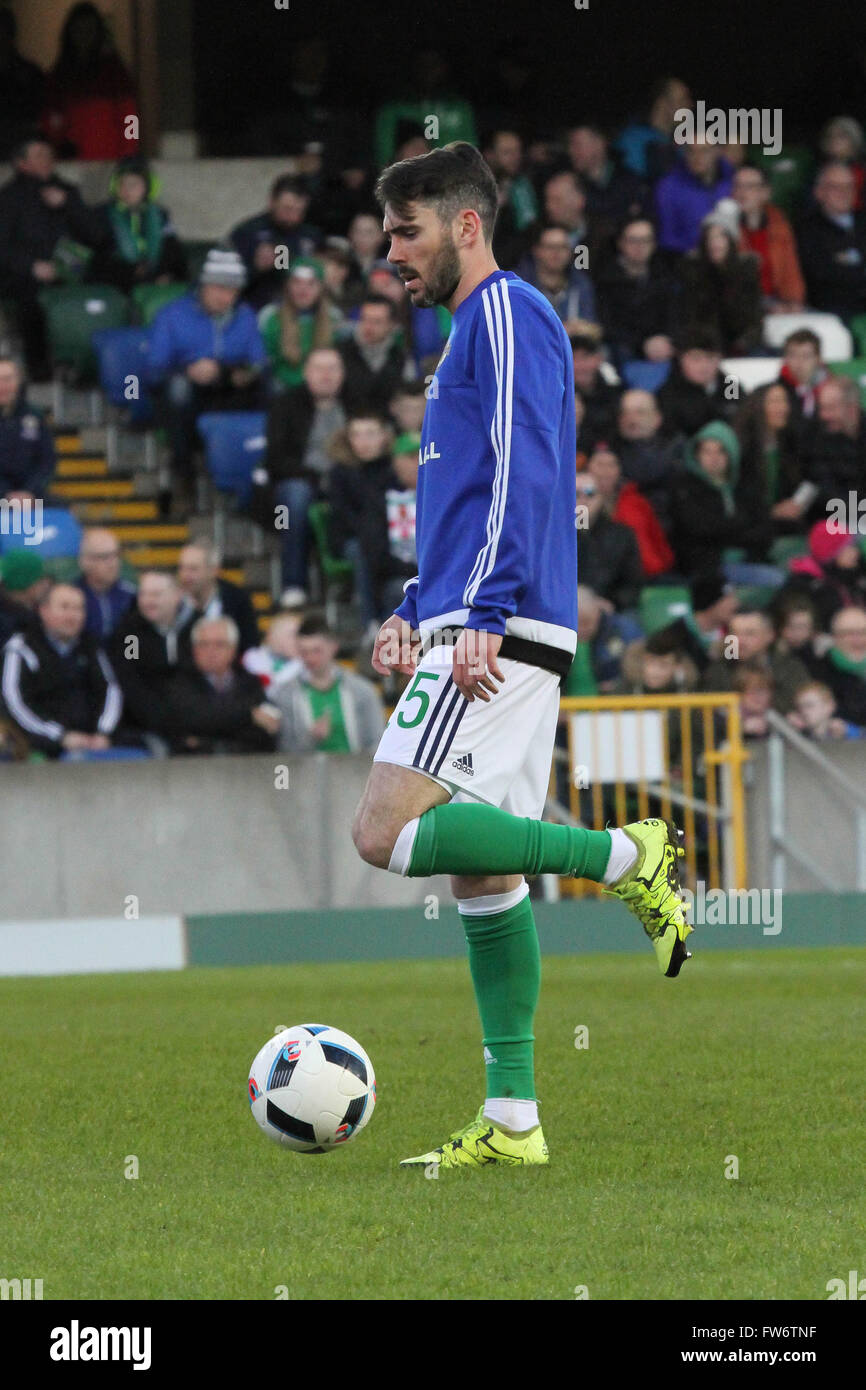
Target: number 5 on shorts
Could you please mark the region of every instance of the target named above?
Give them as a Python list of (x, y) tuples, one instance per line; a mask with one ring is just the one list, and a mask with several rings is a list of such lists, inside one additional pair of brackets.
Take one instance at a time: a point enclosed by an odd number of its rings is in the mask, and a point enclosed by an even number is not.
[(418, 671), (409, 689), (404, 696), (404, 705), (416, 698), (419, 702), (419, 709), (412, 719), (404, 719), (405, 709), (400, 712), (397, 718), (397, 723), (401, 728), (408, 729), (417, 726), (424, 718), (428, 711), (430, 703), (430, 695), (427, 691), (420, 688), (420, 682), (426, 679), (438, 682), (441, 673), (426, 671)]

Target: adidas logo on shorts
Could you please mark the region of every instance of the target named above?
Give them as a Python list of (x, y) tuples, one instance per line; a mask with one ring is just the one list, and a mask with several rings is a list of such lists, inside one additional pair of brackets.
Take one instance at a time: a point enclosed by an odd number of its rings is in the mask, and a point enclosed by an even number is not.
[(474, 776), (474, 771), (471, 752), (453, 760), (451, 766), (470, 776)]

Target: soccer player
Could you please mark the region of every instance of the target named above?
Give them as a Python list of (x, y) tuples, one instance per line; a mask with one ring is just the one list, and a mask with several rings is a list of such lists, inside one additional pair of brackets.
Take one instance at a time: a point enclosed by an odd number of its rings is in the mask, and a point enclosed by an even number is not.
[(449, 873), (464, 928), (483, 1034), (488, 1096), (476, 1119), (443, 1144), (403, 1165), (545, 1164), (549, 1160), (536, 1103), (532, 1030), (540, 983), (539, 946), (525, 874), (555, 873), (602, 881), (636, 913), (652, 941), (663, 975), (676, 976), (689, 953), (678, 875), (678, 832), (668, 821), (650, 820), (605, 832), (542, 822), (558, 715), (560, 682), (572, 665), (577, 633), (575, 422), (572, 354), (567, 335), (547, 299), (513, 273), (500, 271), (490, 249), (498, 198), (494, 176), (475, 147), (457, 142), (387, 167), (376, 184), (390, 254), (414, 306), (445, 305), (453, 315), (451, 333), (427, 392), (417, 490), (418, 576), (405, 582), (403, 603), (378, 631), (373, 656), (375, 670), (412, 675), (382, 736), (353, 825), (354, 844), (364, 861), (410, 877)]

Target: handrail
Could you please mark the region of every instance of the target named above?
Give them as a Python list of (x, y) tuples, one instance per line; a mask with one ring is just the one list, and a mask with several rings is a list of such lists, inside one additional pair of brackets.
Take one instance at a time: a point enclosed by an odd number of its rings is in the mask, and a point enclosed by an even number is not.
[(767, 716), (768, 722), (775, 732), (789, 741), (794, 748), (815, 765), (832, 781), (857, 805), (866, 809), (866, 793), (837, 769), (833, 762), (812, 743), (803, 737), (788, 721), (774, 710), (769, 710)]

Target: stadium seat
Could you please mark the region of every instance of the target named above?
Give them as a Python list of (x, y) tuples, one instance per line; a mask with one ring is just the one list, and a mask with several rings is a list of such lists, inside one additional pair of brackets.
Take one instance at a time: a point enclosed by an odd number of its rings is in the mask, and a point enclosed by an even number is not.
[[(153, 404), (145, 386), (147, 361), (147, 335), (142, 327), (103, 329), (93, 335), (93, 346), (97, 358), (100, 386), (110, 404), (127, 412), (131, 423), (144, 425), (153, 418)], [(130, 391), (137, 393), (130, 398)]]
[(626, 388), (646, 390), (653, 393), (659, 390), (665, 383), (669, 375), (671, 366), (670, 362), (654, 362), (636, 359), (624, 364), (621, 370), (622, 380)]
[(860, 391), (861, 405), (866, 409), (866, 357), (860, 357), (847, 362), (836, 362), (829, 364), (829, 371), (834, 374), (848, 377), (856, 381)]
[(49, 287), (40, 292), (39, 299), (45, 313), (51, 361), (54, 367), (66, 368), (77, 383), (90, 383), (96, 379), (97, 361), (93, 345), (93, 335), (97, 330), (123, 327), (129, 324), (130, 306), (126, 296), (113, 286), (96, 284)]
[(248, 504), (252, 493), (252, 474), (262, 458), (266, 444), (266, 416), (264, 412), (212, 412), (201, 415), (197, 423), (198, 431), (205, 445), (206, 468), (216, 488), (221, 492), (233, 494), (241, 508)]
[(132, 291), (130, 296), (134, 306), (136, 319), (143, 326), (148, 327), (162, 307), (187, 293), (190, 287), (184, 283), (172, 283), (170, 284), (144, 284), (136, 286)]
[(748, 584), (750, 585), (736, 585), (736, 591), (739, 609), (758, 609), (762, 610), (768, 608), (774, 598), (778, 593), (778, 588), (771, 585)]
[(848, 325), (854, 339), (855, 345), (855, 350), (859, 357), (866, 357), (866, 314), (858, 314), (850, 319)]
[(731, 358), (723, 360), (721, 367), (724, 376), (735, 378), (747, 394), (777, 379), (781, 368), (781, 359), (777, 357), (756, 357), (752, 358)]
[(765, 155), (760, 147), (754, 147), (750, 152), (751, 159), (763, 169), (769, 180), (771, 189), (771, 201), (787, 213), (795, 212), (808, 186), (814, 166), (814, 153), (806, 146), (785, 146), (777, 155)]
[(642, 628), (648, 636), (691, 611), (691, 599), (689, 589), (684, 586), (646, 586), (641, 592), (639, 602), (639, 615)]
[(41, 539), (38, 543), (24, 545), (20, 535), (10, 535), (0, 532), (0, 554), (6, 554), (10, 551), (25, 549), (45, 560), (64, 557), (77, 557), (82, 537), (82, 526), (71, 513), (60, 507), (44, 507), (42, 512)]
[(315, 542), (323, 577), (326, 581), (343, 579), (352, 576), (354, 571), (351, 561), (335, 556), (330, 545), (329, 525), (331, 508), (328, 502), (317, 502), (312, 504), (308, 510), (308, 518)]
[(766, 315), (763, 321), (764, 339), (768, 346), (780, 350), (789, 334), (797, 330), (808, 329), (815, 333), (820, 340), (822, 357), (827, 363), (851, 360), (853, 349), (852, 335), (839, 318), (832, 314), (806, 310), (799, 312)]
[(786, 568), (791, 560), (809, 554), (808, 542), (805, 536), (780, 536), (773, 542), (770, 552), (770, 563), (782, 569)]
[(61, 754), (59, 761), (83, 761), (92, 762), (124, 761), (149, 759), (153, 756), (148, 750), (129, 746), (118, 746), (100, 750), (83, 750), (67, 751)]

